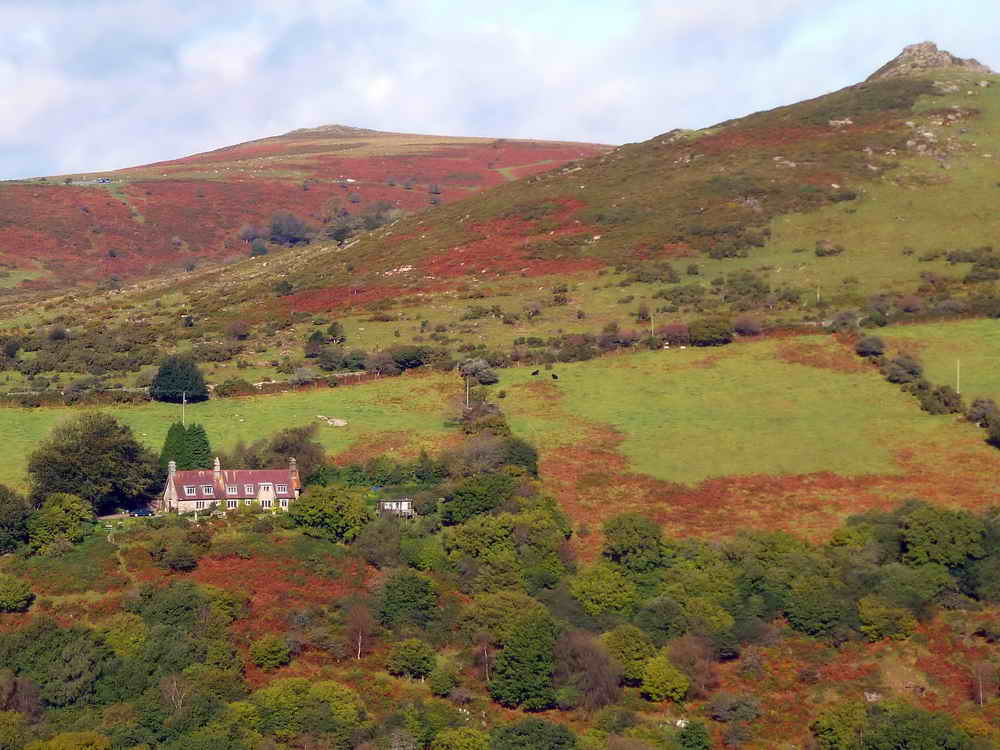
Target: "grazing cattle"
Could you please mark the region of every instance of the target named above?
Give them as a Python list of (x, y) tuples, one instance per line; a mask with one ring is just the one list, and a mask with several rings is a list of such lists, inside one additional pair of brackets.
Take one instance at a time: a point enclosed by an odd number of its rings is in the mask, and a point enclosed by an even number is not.
[(554, 372), (551, 376), (553, 380), (558, 380), (559, 378), (560, 377), (556, 374)]
[(536, 371), (532, 371), (531, 374), (533, 376), (538, 376), (540, 372), (539, 370), (534, 370)]

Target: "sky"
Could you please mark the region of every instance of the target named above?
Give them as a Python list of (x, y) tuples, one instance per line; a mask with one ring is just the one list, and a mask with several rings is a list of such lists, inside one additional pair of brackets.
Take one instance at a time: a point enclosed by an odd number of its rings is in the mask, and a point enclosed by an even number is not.
[(960, 57), (974, 57), (1000, 71), (1000, 51), (995, 44), (1000, 5), (992, 0), (793, 0), (509, 0), (493, 3), (459, 0), (0, 0), (0, 179), (106, 170), (183, 156), (299, 128), (335, 123), (398, 132), (587, 141), (613, 144), (640, 141), (677, 127), (698, 127), (825, 93), (860, 81), (911, 43), (931, 40)]

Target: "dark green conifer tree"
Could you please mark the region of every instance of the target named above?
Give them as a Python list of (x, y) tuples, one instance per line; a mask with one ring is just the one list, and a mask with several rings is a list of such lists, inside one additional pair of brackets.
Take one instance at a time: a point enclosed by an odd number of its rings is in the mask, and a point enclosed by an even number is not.
[(196, 423), (187, 427), (185, 438), (185, 455), (186, 469), (208, 469), (213, 467), (214, 461), (206, 429), (200, 424)]
[(152, 382), (150, 389), (150, 395), (154, 400), (180, 404), (184, 398), (188, 402), (205, 401), (208, 397), (208, 391), (202, 374), (194, 360), (190, 356), (180, 355), (171, 355), (164, 360)]
[(162, 469), (166, 471), (171, 460), (175, 461), (177, 469), (181, 469), (186, 468), (185, 449), (186, 451), (187, 434), (185, 428), (180, 422), (175, 422), (169, 427), (159, 459), (159, 462)]

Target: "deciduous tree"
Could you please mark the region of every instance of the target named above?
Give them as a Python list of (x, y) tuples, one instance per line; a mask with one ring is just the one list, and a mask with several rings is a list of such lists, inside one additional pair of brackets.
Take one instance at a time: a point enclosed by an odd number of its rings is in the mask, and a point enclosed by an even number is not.
[(152, 493), (159, 483), (160, 475), (156, 457), (136, 440), (130, 428), (111, 415), (100, 413), (85, 413), (55, 428), (47, 439), (30, 456), (28, 466), (34, 497), (40, 499), (52, 493), (72, 493), (88, 501), (98, 513), (126, 506)]

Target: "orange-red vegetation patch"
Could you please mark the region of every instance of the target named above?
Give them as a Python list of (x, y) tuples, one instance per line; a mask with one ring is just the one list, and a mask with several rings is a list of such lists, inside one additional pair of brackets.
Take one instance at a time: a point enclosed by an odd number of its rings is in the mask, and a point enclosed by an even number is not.
[(842, 373), (852, 373), (867, 372), (871, 367), (851, 352), (840, 348), (835, 349), (816, 342), (797, 342), (793, 339), (781, 343), (777, 349), (777, 357), (784, 362), (803, 365), (819, 369), (830, 370)]
[(202, 558), (190, 577), (199, 582), (232, 590), (244, 591), (250, 596), (251, 614), (234, 624), (234, 629), (252, 639), (266, 632), (281, 632), (288, 629), (287, 614), (295, 609), (331, 604), (352, 594), (363, 590), (366, 573), (362, 564), (356, 561), (348, 561), (340, 576), (335, 580), (314, 575), (304, 570), (295, 562), (276, 555), (245, 560), (237, 558)]
[(894, 457), (900, 474), (846, 477), (826, 472), (801, 475), (768, 475), (734, 476), (707, 480), (693, 487), (674, 484), (630, 471), (626, 460), (616, 449), (621, 437), (611, 429), (590, 427), (586, 439), (575, 445), (542, 452), (541, 472), (551, 490), (555, 492), (566, 511), (578, 524), (586, 524), (593, 533), (574, 538), (584, 560), (596, 556), (603, 541), (599, 532), (600, 525), (611, 516), (628, 511), (644, 513), (662, 525), (668, 535), (724, 538), (744, 529), (784, 530), (814, 541), (823, 541), (847, 516), (870, 510), (888, 511), (907, 498), (917, 497), (941, 505), (979, 511), (1000, 503), (1000, 490), (993, 479), (1000, 470), (1000, 456), (969, 451), (970, 445), (915, 444), (911, 450), (899, 450)]
[(580, 257), (570, 247), (564, 252), (555, 252), (553, 257), (539, 257), (531, 245), (541, 245), (565, 237), (579, 237), (581, 245), (604, 231), (584, 224), (571, 218), (584, 204), (576, 198), (562, 198), (555, 201), (562, 207), (555, 215), (545, 218), (548, 224), (559, 222), (555, 229), (539, 232), (537, 221), (528, 221), (515, 216), (474, 224), (469, 227), (469, 233), (477, 238), (426, 259), (419, 266), (422, 272), (431, 276), (445, 278), (470, 275), (520, 273), (526, 276), (573, 273), (601, 268), (606, 264), (596, 258)]

